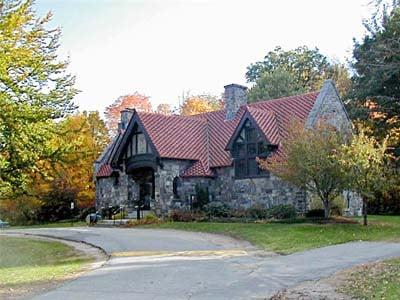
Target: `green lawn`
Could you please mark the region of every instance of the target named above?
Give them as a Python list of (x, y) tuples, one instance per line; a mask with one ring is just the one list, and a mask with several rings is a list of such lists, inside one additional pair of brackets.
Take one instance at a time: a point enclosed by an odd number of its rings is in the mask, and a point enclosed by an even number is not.
[(352, 241), (365, 240), (363, 241), (378, 240), (400, 241), (400, 216), (369, 216), (370, 225), (366, 227), (360, 224), (330, 224), (296, 223), (292, 224), (272, 223), (263, 224), (257, 223), (223, 223), (193, 222), (189, 223), (179, 222), (175, 222), (163, 223), (154, 227), (224, 234), (246, 240), (266, 250), (271, 250), (283, 254), (287, 254), (308, 249), (342, 243)]
[(81, 221), (76, 221), (71, 224), (71, 222), (70, 221), (66, 222), (64, 221), (62, 221), (58, 222), (48, 223), (32, 225), (19, 226), (11, 226), (6, 228), (16, 229), (20, 229), (37, 228), (53, 228), (62, 227), (62, 228), (66, 227), (70, 227), (87, 226), (87, 225), (85, 222)]
[(38, 240), (27, 238), (23, 238), (0, 236), (0, 288), (14, 288), (20, 286), (26, 287), (26, 286), (49, 282), (54, 282), (74, 274), (80, 271), (86, 263), (93, 259), (86, 256), (82, 253), (67, 245), (58, 242)]
[(358, 267), (351, 271), (346, 277), (344, 285), (342, 288), (346, 293), (358, 299), (400, 299), (400, 259), (387, 260), (388, 261), (371, 264)]

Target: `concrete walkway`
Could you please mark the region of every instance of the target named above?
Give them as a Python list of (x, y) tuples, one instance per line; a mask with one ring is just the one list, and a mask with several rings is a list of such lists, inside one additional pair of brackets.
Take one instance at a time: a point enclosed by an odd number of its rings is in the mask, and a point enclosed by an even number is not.
[(296, 285), (303, 281), (314, 280), (331, 275), (337, 271), (358, 264), (370, 262), (385, 258), (400, 256), (400, 244), (380, 242), (356, 242), (316, 249), (285, 256), (270, 255), (266, 256), (255, 255), (254, 248), (247, 243), (216, 235), (166, 230), (137, 229), (83, 228), (69, 228), (65, 229), (48, 229), (12, 230), (15, 232), (46, 235), (87, 242), (103, 248), (112, 258), (101, 268), (93, 271), (52, 291), (36, 297), (35, 299), (165, 299), (264, 299), (281, 289)]

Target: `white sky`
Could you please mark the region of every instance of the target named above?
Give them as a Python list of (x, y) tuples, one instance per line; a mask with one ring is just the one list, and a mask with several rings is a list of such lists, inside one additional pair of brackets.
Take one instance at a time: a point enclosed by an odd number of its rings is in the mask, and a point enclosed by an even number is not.
[(321, 0), (209, 1), (167, 1), (101, 0), (36, 0), (36, 10), (41, 15), (50, 10), (54, 13), (53, 25), (62, 27), (61, 52), (70, 56), (70, 71), (77, 76), (77, 87), (82, 91), (75, 99), (81, 110), (102, 110), (119, 96), (136, 91), (150, 96), (154, 107), (163, 102), (177, 105), (182, 92), (189, 90), (193, 93), (208, 92), (217, 95), (223, 92), (223, 86), (230, 83), (246, 84), (245, 76), (246, 68), (249, 64), (262, 59), (268, 51), (279, 45), (288, 50), (303, 45), (319, 48), (323, 54), (345, 62), (346, 57), (350, 57), (354, 37), (360, 38), (364, 32), (362, 19), (370, 16), (369, 0)]

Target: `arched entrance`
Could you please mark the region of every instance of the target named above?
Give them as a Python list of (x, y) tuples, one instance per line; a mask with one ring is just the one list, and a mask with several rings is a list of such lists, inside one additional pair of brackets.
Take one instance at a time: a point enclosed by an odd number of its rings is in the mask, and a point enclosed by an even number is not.
[(154, 173), (154, 169), (150, 167), (141, 167), (129, 171), (129, 175), (134, 181), (138, 190), (135, 199), (133, 199), (133, 203), (137, 211), (137, 218), (140, 219), (140, 211), (151, 210), (151, 204), (154, 199), (155, 194)]

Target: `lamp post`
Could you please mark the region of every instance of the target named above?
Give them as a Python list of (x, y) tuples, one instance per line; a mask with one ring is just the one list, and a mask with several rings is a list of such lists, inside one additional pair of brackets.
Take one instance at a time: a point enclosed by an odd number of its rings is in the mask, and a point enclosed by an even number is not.
[(71, 227), (73, 227), (73, 214), (74, 206), (74, 202), (72, 201), (70, 205), (71, 211)]

